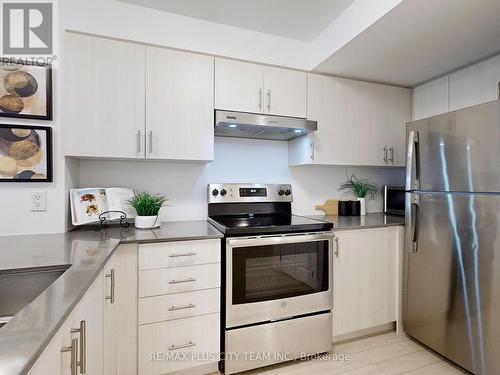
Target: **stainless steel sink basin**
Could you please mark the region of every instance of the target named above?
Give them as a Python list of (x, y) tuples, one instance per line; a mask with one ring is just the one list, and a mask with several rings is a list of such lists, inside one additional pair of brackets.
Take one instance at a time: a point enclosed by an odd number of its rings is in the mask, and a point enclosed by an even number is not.
[(53, 266), (30, 268), (15, 270), (0, 271), (0, 329), (13, 316), (23, 308), (30, 303), (68, 269), (72, 265), (59, 265)]

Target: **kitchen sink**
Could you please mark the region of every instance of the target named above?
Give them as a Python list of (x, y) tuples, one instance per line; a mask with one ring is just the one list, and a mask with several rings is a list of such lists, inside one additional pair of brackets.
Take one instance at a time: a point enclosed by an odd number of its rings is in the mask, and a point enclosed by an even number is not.
[(30, 303), (47, 288), (68, 269), (72, 265), (58, 265), (52, 266), (20, 269), (18, 270), (0, 270), (0, 328), (7, 323), (9, 319)]

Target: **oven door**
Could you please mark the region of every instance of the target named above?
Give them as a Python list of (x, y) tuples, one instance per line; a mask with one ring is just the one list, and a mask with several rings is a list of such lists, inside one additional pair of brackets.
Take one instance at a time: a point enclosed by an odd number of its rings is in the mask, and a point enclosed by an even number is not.
[(244, 238), (227, 238), (226, 243), (226, 328), (234, 327), (262, 322), (280, 320), (311, 313), (331, 310), (333, 302), (332, 285), (332, 252), (333, 232), (317, 234), (285, 235)]

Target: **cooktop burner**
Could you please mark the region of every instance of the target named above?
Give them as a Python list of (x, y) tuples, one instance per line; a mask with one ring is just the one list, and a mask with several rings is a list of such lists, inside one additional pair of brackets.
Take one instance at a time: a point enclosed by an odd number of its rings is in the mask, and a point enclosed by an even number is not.
[(226, 235), (259, 235), (285, 233), (321, 232), (331, 230), (333, 225), (327, 222), (291, 214), (292, 190), (290, 185), (239, 184), (212, 184), (208, 186), (209, 208), (209, 221), (217, 228)]

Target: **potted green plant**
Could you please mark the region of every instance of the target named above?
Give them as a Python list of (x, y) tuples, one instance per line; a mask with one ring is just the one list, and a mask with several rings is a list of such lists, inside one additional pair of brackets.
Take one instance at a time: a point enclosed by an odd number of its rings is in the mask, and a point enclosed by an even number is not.
[(347, 180), (340, 185), (339, 190), (352, 192), (355, 196), (360, 202), (360, 210), (361, 215), (366, 215), (366, 197), (374, 198), (378, 191), (377, 185), (373, 183), (367, 178), (358, 178), (353, 172), (350, 176), (346, 170)]
[(135, 227), (141, 229), (148, 229), (160, 227), (159, 212), (162, 207), (166, 206), (168, 199), (164, 195), (158, 194), (151, 194), (147, 192), (136, 193), (128, 202), (136, 211), (137, 215), (135, 219)]

